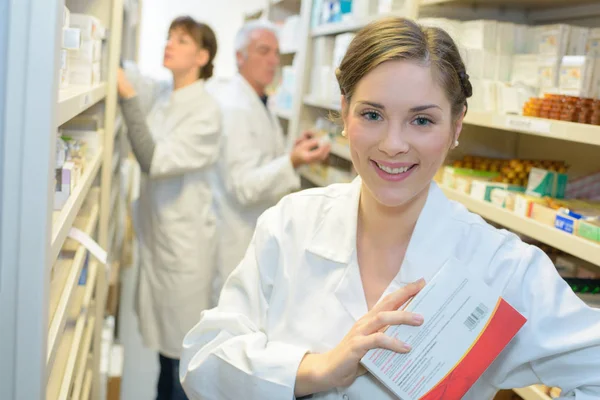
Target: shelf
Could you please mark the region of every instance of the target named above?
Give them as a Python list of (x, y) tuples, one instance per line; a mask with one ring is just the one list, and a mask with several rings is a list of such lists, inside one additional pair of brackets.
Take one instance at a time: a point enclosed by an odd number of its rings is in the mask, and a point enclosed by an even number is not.
[(551, 397), (547, 395), (537, 386), (531, 386), (524, 388), (514, 389), (512, 390), (525, 400), (551, 400)]
[(88, 320), (78, 358), (77, 363), (77, 370), (73, 385), (72, 399), (79, 399), (81, 395), (84, 383), (85, 373), (92, 342), (93, 335), (95, 328), (95, 317), (91, 314), (88, 319)]
[(92, 369), (88, 369), (86, 372), (83, 386), (81, 399), (84, 400), (90, 399), (91, 395), (93, 373)]
[(101, 83), (92, 87), (86, 86), (73, 86), (63, 90), (60, 90), (58, 94), (58, 126), (62, 125), (74, 117), (86, 110), (106, 97), (107, 92), (106, 83)]
[(427, 6), (444, 5), (457, 6), (461, 5), (466, 6), (496, 6), (517, 8), (524, 9), (541, 9), (555, 7), (563, 7), (567, 5), (571, 6), (587, 4), (592, 4), (597, 0), (570, 0), (567, 2), (563, 0), (420, 0), (420, 6)]
[(280, 118), (287, 120), (291, 120), (292, 116), (292, 114), (290, 110), (281, 109), (277, 109), (277, 107), (274, 111), (274, 114)]
[(476, 112), (469, 110), (463, 122), (468, 124), (503, 130), (512, 131), (568, 141), (600, 146), (600, 126), (529, 117), (504, 115), (482, 112)]
[(480, 215), (484, 218), (499, 224), (507, 228), (525, 235), (589, 262), (600, 267), (600, 245), (577, 236), (566, 233), (551, 226), (548, 226), (529, 218), (523, 218), (505, 209), (500, 208), (488, 202), (481, 201), (473, 198), (468, 195), (455, 190), (440, 186), (449, 199), (457, 201), (461, 203), (471, 211)]
[(304, 104), (310, 106), (324, 109), (332, 111), (337, 111), (337, 112), (341, 111), (341, 106), (339, 103), (335, 103), (331, 102), (331, 103), (318, 99), (314, 98), (310, 96), (306, 96), (304, 99)]
[(62, 246), (85, 199), (99, 170), (102, 163), (102, 158), (103, 152), (101, 147), (97, 154), (94, 155), (92, 159), (87, 162), (85, 171), (74, 191), (64, 206), (62, 210), (53, 212), (52, 221), (52, 236), (50, 256), (50, 264), (53, 264), (57, 258)]
[(406, 12), (402, 11), (388, 13), (375, 15), (355, 20), (354, 19), (340, 22), (323, 24), (312, 29), (311, 36), (314, 37), (328, 35), (334, 35), (349, 32), (355, 32), (366, 26), (371, 22), (386, 17), (407, 17)]
[(336, 142), (332, 142), (334, 143), (331, 143), (331, 153), (341, 158), (351, 161), (351, 159), (350, 150), (348, 145), (343, 145)]
[(329, 184), (325, 179), (315, 174), (305, 167), (300, 168), (300, 176), (304, 178), (317, 186), (322, 186), (320, 187), (326, 186)]
[[(83, 246), (79, 246), (71, 263), (68, 276), (61, 294), (48, 331), (47, 362), (48, 369), (53, 367), (59, 344), (65, 326), (68, 318), (68, 313), (73, 302), (74, 294), (76, 291), (87, 251)], [(98, 223), (99, 207), (96, 203), (93, 207), (85, 227), (83, 229), (86, 234), (92, 234)]]

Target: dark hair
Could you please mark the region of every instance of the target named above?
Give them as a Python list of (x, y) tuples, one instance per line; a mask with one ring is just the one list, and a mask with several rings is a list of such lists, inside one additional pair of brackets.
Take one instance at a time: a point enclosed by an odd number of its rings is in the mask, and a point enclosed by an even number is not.
[(453, 117), (457, 118), (463, 113), (463, 109), (467, 106), (467, 98), (472, 97), (472, 88), (462, 59), (455, 43), (448, 33), (441, 29), (432, 27), (423, 27), (411, 20), (397, 17), (378, 19), (359, 31), (351, 43), (336, 73), (341, 92), (349, 103), (359, 81), (377, 66), (387, 61), (396, 60), (414, 61), (432, 67), (436, 77), (444, 90), (451, 104)]
[(189, 35), (190, 35), (198, 46), (208, 51), (209, 55), (209, 59), (206, 65), (201, 68), (199, 76), (200, 79), (207, 79), (212, 77), (214, 68), (213, 62), (217, 52), (217, 41), (214, 31), (206, 24), (197, 21), (189, 16), (183, 16), (174, 19), (169, 28), (169, 32), (177, 28), (182, 29)]

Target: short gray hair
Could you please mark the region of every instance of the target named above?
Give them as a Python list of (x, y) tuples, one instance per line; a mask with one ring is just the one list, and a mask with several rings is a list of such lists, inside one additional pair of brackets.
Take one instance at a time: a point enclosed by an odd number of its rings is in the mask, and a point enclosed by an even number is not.
[(266, 30), (272, 32), (279, 40), (279, 35), (278, 28), (274, 24), (267, 20), (254, 20), (244, 24), (237, 33), (235, 39), (235, 49), (236, 53), (239, 52), (246, 54), (247, 49), (250, 42), (250, 38), (253, 32), (260, 30)]

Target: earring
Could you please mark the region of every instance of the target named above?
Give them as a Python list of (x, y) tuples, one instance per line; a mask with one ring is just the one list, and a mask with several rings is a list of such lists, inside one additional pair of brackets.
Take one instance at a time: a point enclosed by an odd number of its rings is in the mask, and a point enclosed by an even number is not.
[(456, 140), (454, 142), (454, 148), (458, 147), (459, 146), (459, 142), (460, 141)]
[(344, 137), (346, 137), (346, 131), (344, 130), (342, 130), (341, 135)]

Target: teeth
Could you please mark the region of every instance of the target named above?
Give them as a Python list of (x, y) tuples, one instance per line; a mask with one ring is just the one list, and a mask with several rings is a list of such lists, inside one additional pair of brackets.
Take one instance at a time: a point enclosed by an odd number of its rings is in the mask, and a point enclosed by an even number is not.
[(378, 163), (376, 163), (379, 168), (385, 172), (391, 174), (399, 174), (404, 173), (410, 168), (409, 166), (405, 167), (395, 168), (391, 168), (384, 165), (382, 165)]

